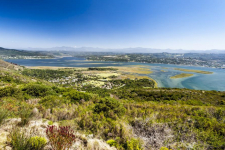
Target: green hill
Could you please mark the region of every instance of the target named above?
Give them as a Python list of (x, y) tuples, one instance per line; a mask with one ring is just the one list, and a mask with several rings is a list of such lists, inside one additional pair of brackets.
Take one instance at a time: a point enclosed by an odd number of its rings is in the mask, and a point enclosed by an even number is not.
[(52, 57), (51, 55), (47, 55), (40, 52), (32, 51), (21, 50), (9, 49), (4, 48), (0, 47), (0, 58), (3, 57), (1, 58), (6, 57), (11, 57), (26, 56), (31, 56), (35, 57), (33, 56), (38, 57), (38, 56), (41, 57)]

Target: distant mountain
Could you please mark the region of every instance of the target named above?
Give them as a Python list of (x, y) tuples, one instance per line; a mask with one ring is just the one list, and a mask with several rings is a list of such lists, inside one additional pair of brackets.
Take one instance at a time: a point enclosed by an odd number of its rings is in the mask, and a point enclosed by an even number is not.
[(61, 46), (63, 47), (59, 47), (45, 48), (24, 48), (25, 50), (36, 51), (74, 51), (81, 52), (85, 51), (92, 52), (102, 52), (111, 51), (109, 52), (116, 50), (114, 49), (107, 49), (101, 48), (85, 47), (78, 47), (80, 48), (75, 47), (71, 47)]
[(107, 52), (124, 53), (160, 53), (164, 52), (173, 53), (225, 53), (225, 50), (192, 50), (174, 49), (163, 49), (145, 48), (140, 47), (132, 48), (120, 48), (116, 49), (92, 47), (70, 47), (62, 46), (62, 47), (44, 48), (26, 48), (26, 50), (44, 51), (66, 51), (83, 52)]

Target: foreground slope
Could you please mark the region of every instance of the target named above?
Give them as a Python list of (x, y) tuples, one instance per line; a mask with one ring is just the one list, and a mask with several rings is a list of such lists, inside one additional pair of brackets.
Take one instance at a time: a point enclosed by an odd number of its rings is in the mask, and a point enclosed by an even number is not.
[[(2, 74), (1, 82), (5, 84), (0, 87), (0, 125), (0, 136), (9, 137), (9, 142), (2, 142), (1, 144), (16, 149), (18, 145), (13, 144), (14, 139), (12, 134), (17, 128), (22, 132), (25, 128), (31, 129), (35, 121), (37, 130), (32, 136), (39, 136), (47, 138), (45, 131), (47, 124), (53, 124), (61, 126), (71, 126), (76, 133), (76, 141), (73, 145), (73, 149), (126, 149), (131, 150), (146, 149), (154, 149), (156, 150), (165, 148), (178, 149), (225, 149), (225, 92), (192, 90), (186, 89), (154, 88), (154, 82), (147, 79), (138, 79), (134, 80), (126, 79), (113, 79), (108, 81), (114, 85), (121, 85), (110, 89), (82, 84), (81, 83), (89, 79), (79, 70), (68, 68), (61, 71), (54, 71), (58, 75), (53, 76), (51, 71), (42, 70), (40, 75), (31, 70), (23, 73), (23, 70), (10, 72), (7, 69), (8, 74)], [(62, 85), (47, 82), (42, 79), (47, 77), (48, 80), (61, 77), (68, 79), (74, 74), (78, 80), (73, 84)], [(12, 78), (12, 80), (4, 80), (5, 75)], [(11, 129), (7, 128), (12, 121), (14, 121)], [(50, 148), (51, 144), (47, 142), (46, 149)], [(17, 74), (19, 80), (14, 80)], [(10, 118), (19, 118), (14, 120)]]

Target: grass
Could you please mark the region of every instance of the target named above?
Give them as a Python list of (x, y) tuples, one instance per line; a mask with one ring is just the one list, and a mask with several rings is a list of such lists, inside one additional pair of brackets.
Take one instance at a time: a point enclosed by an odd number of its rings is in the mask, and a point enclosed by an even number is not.
[(182, 73), (174, 76), (171, 76), (170, 79), (184, 78), (189, 77), (195, 75), (193, 74)]
[(5, 119), (9, 116), (9, 111), (8, 111), (4, 109), (0, 109), (0, 125), (4, 123)]
[(29, 109), (27, 108), (23, 108), (20, 110), (20, 114), (21, 122), (19, 124), (20, 126), (24, 126), (28, 124), (31, 119), (32, 115)]
[(213, 74), (213, 72), (206, 71), (198, 70), (182, 69), (183, 68), (176, 68), (173, 70), (176, 70), (188, 72), (192, 72), (204, 74)]
[(16, 128), (12, 130), (9, 135), (9, 142), (12, 147), (17, 150), (28, 149), (29, 145), (28, 147), (28, 142), (30, 138), (30, 135), (26, 134), (26, 132), (24, 131), (22, 131), (18, 128)]

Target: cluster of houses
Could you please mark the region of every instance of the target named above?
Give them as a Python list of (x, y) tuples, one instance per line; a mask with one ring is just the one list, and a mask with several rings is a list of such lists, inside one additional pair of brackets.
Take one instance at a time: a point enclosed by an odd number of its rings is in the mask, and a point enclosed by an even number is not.
[(105, 84), (100, 88), (108, 89), (112, 89), (114, 85), (112, 85), (114, 84), (109, 82)]
[(45, 59), (50, 57), (48, 56), (24, 56), (20, 55), (16, 56), (12, 56), (0, 55), (0, 59), (4, 59), (2, 60), (9, 59)]
[(108, 89), (112, 89), (114, 87), (120, 88), (126, 85), (124, 84), (120, 85), (116, 85), (110, 82), (109, 82), (105, 84), (100, 88)]

